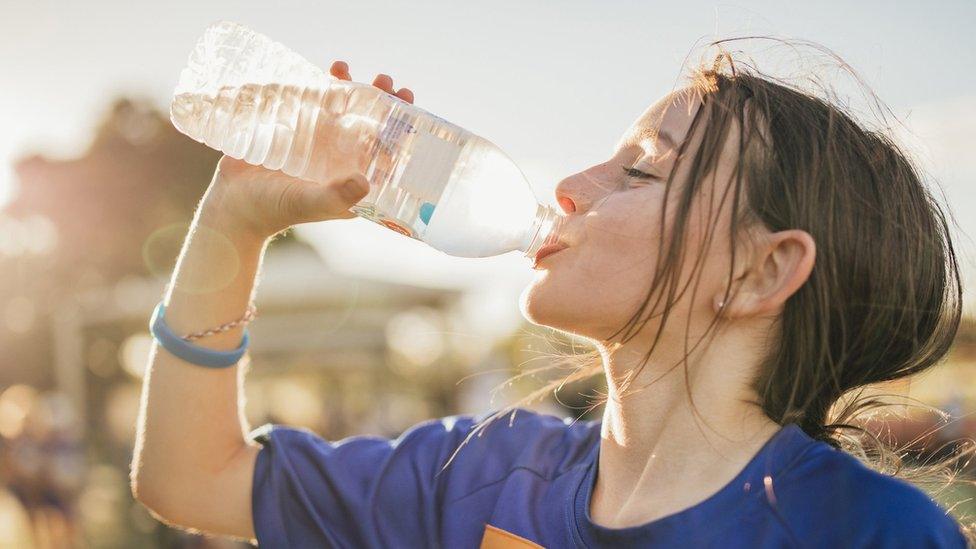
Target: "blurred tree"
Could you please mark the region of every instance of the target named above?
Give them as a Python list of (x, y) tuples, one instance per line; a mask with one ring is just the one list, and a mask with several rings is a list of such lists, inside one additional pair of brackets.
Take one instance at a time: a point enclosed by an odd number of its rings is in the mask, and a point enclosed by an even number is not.
[[(220, 153), (182, 135), (169, 123), (168, 117), (147, 100), (121, 98), (113, 102), (96, 128), (89, 148), (77, 158), (53, 159), (35, 153), (15, 162), (14, 169), (19, 185), (15, 198), (0, 210), (0, 389), (16, 383), (52, 390), (55, 386), (55, 347), (62, 343), (55, 337), (56, 316), (75, 295), (91, 290), (124, 288), (124, 279), (156, 276), (161, 290), (173, 267), (195, 207), (210, 181)], [(84, 416), (94, 423), (89, 426), (87, 455), (96, 462), (112, 464), (94, 471), (109, 472), (124, 480), (129, 449), (118, 453), (105, 440), (104, 428), (91, 429), (106, 413), (101, 408), (112, 387), (131, 382), (118, 367), (118, 346), (131, 331), (122, 326), (92, 326), (98, 332), (82, 343), (83, 361), (103, 377), (86, 376), (89, 397)], [(141, 528), (137, 522), (122, 521), (109, 533), (118, 543), (105, 545), (93, 538), (87, 540), (96, 546), (201, 545), (197, 538), (185, 543), (160, 541), (177, 535), (147, 518)], [(131, 504), (123, 480), (98, 493), (98, 478), (88, 479), (97, 493)], [(13, 479), (0, 477), (0, 484)], [(116, 366), (105, 370), (106, 362)], [(281, 238), (291, 240), (291, 232)]]
[[(28, 156), (14, 163), (20, 191), (0, 212), (0, 218), (7, 229), (0, 239), (0, 270), (6, 278), (0, 286), (0, 345), (5, 351), (0, 357), (0, 385), (16, 381), (48, 386), (51, 359), (48, 329), (50, 312), (73, 293), (100, 286), (110, 287), (125, 277), (155, 275), (164, 279), (171, 270), (196, 205), (207, 187), (220, 153), (179, 133), (150, 101), (122, 98), (113, 102), (95, 132), (91, 145), (80, 158), (52, 159), (39, 155)], [(54, 244), (46, 249), (35, 241), (45, 236), (41, 228), (48, 228)]]

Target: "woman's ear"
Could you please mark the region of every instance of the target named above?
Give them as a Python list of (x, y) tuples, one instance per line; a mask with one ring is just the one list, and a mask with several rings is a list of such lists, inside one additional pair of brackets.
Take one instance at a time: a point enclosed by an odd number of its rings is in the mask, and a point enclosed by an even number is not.
[(816, 251), (815, 243), (811, 235), (804, 230), (792, 229), (767, 234), (764, 238), (764, 242), (757, 242), (754, 251), (753, 261), (748, 270), (738, 281), (738, 287), (727, 303), (716, 302), (716, 307), (725, 317), (741, 317), (760, 316), (779, 313), (787, 299), (797, 291), (808, 279), (815, 263)]

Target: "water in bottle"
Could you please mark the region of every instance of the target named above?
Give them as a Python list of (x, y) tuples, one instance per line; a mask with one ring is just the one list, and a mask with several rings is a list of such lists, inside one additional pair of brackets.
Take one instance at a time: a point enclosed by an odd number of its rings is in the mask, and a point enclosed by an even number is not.
[(562, 217), (551, 206), (540, 204), (519, 168), (495, 144), (370, 85), (333, 79), (294, 52), (264, 36), (235, 23), (223, 22), (210, 26), (195, 47), (181, 76), (171, 107), (171, 120), (180, 131), (230, 156), (313, 182), (322, 182), (342, 173), (361, 172), (370, 182), (370, 192), (352, 208), (358, 215), (452, 255), (466, 257), (485, 257), (518, 250), (531, 258), (545, 245), (555, 242)]

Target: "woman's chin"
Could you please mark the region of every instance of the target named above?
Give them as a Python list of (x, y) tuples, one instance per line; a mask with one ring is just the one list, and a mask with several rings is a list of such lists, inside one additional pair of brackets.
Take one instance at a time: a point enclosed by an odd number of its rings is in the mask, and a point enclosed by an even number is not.
[(524, 318), (533, 324), (558, 328), (561, 320), (565, 321), (566, 311), (565, 295), (561, 299), (558, 292), (553, 291), (551, 285), (544, 283), (544, 278), (532, 282), (524, 288), (520, 295), (519, 302), (519, 308)]

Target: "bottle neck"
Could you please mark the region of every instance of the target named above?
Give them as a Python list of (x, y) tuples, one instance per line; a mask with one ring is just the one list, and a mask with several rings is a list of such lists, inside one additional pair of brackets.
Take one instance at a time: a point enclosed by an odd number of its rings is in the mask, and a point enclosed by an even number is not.
[(533, 224), (527, 229), (519, 250), (524, 252), (525, 257), (533, 260), (540, 247), (556, 242), (562, 225), (563, 217), (559, 215), (555, 207), (539, 204)]

